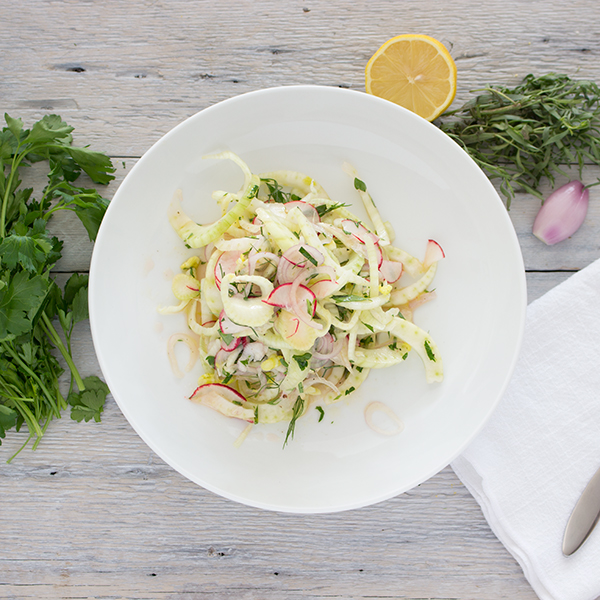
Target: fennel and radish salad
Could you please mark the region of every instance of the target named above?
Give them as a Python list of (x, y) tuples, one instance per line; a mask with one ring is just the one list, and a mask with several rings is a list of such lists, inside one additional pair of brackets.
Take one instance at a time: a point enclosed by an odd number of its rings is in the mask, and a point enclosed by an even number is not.
[(169, 207), (169, 221), (186, 246), (199, 251), (181, 265), (181, 272), (173, 277), (172, 290), (179, 304), (158, 309), (162, 314), (185, 313), (189, 331), (173, 335), (169, 340), (168, 354), (175, 374), (183, 377), (175, 356), (176, 343), (187, 344), (191, 356), (183, 371), (190, 371), (199, 358), (205, 371), (190, 399), (232, 418), (248, 421), (244, 434), (256, 423), (289, 422), (285, 443), (293, 436), (297, 420), (312, 407), (323, 416), (323, 406), (339, 401), (355, 391), (365, 381), (371, 369), (388, 367), (403, 362), (412, 350), (421, 358), (428, 383), (443, 380), (442, 358), (432, 337), (413, 322), (414, 309), (435, 297), (431, 287), (443, 250), (433, 239), (426, 243), (423, 262), (392, 244), (395, 235), (389, 223), (384, 222), (365, 186), (350, 165), (344, 164), (371, 222), (368, 226), (348, 210), (348, 204), (332, 200), (316, 181), (301, 173), (286, 170), (254, 175), (245, 163), (231, 151), (205, 158), (233, 160), (243, 171), (245, 181), (239, 193), (216, 191), (212, 195), (222, 209), (222, 217), (210, 225), (198, 225), (181, 210), (182, 193), (178, 189)]

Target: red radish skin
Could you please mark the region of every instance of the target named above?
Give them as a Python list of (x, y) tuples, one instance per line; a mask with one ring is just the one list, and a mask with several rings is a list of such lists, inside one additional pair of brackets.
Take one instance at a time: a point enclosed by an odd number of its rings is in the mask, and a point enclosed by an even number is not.
[(237, 262), (241, 255), (241, 251), (231, 250), (222, 253), (215, 263), (214, 272), (215, 282), (218, 289), (221, 290), (221, 281), (222, 277), (229, 273), (235, 273)]
[(238, 334), (244, 332), (249, 332), (250, 330), (248, 327), (239, 325), (233, 322), (226, 314), (224, 310), (222, 310), (219, 317), (219, 328), (223, 334)]
[(397, 262), (393, 261), (383, 260), (382, 264), (380, 265), (379, 270), (380, 276), (384, 279), (389, 283), (394, 283), (399, 280), (402, 275), (403, 271), (403, 267), (402, 263)]
[(446, 257), (443, 250), (439, 244), (434, 240), (429, 239), (428, 242), (423, 263), (424, 270), (426, 270), (433, 264)]
[[(275, 288), (264, 302), (269, 305), (281, 308), (290, 308), (293, 303), (291, 298), (291, 294), (293, 283), (286, 283)], [(316, 297), (312, 290), (303, 285), (299, 285), (298, 290), (299, 302), (308, 301), (314, 304), (312, 316), (314, 316), (316, 309), (316, 305), (315, 301)]]
[(216, 383), (211, 383), (198, 386), (194, 391), (190, 397), (191, 400), (195, 399), (199, 393), (211, 391), (216, 391), (225, 398), (230, 401), (237, 400), (235, 401), (247, 402), (247, 400), (244, 396), (234, 389), (224, 384)]
[(308, 203), (303, 201), (293, 201), (285, 204), (286, 211), (288, 211), (295, 207), (299, 209), (310, 222), (314, 223), (318, 223), (320, 219), (318, 212), (315, 207)]
[(371, 232), (361, 223), (354, 221), (350, 219), (342, 219), (342, 230), (346, 233), (353, 236), (362, 243), (364, 244), (366, 237), (370, 237), (374, 244), (378, 244), (380, 240), (378, 236)]

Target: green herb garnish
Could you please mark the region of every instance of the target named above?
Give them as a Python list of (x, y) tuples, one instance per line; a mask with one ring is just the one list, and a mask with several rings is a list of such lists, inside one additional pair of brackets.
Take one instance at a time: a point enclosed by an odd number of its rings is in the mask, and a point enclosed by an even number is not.
[[(51, 419), (60, 417), (62, 410), (71, 404), (71, 417), (77, 421), (100, 420), (108, 388), (99, 378), (93, 376), (82, 379), (75, 365), (71, 350), (71, 338), (75, 324), (88, 318), (87, 297), (88, 275), (74, 274), (61, 291), (50, 272), (61, 257), (63, 243), (47, 231), (47, 224), (53, 214), (63, 209), (75, 212), (86, 229), (90, 240), (95, 239), (108, 203), (96, 190), (74, 185), (81, 174), (86, 173), (95, 184), (108, 184), (113, 178), (114, 168), (108, 156), (91, 150), (72, 146), (72, 128), (56, 115), (46, 115), (29, 129), (24, 129), (22, 121), (5, 114), (6, 125), (0, 133), (0, 439), (14, 426), (18, 432), (25, 423), (30, 434), (21, 449), (33, 438), (35, 450)], [(46, 160), (49, 168), (48, 181), (39, 200), (32, 198), (33, 189), (21, 187), (21, 168)], [(53, 353), (54, 348), (60, 352), (71, 374), (71, 379), (66, 401), (59, 389), (58, 379), (63, 371)], [(61, 339), (54, 326), (57, 320), (64, 335)]]
[(355, 177), (354, 182), (354, 188), (363, 192), (366, 192), (367, 188), (366, 189), (366, 184), (361, 180)]
[(292, 417), (290, 421), (284, 442), (283, 447), (285, 447), (289, 439), (293, 439), (294, 435), (296, 422), (299, 417), (303, 414), (304, 410), (305, 402), (303, 396), (298, 396), (294, 404), (292, 411)]
[(319, 422), (321, 422), (323, 420), (324, 416), (324, 411), (322, 407), (320, 406), (315, 406), (315, 408), (320, 414), (318, 421)]
[(275, 202), (280, 203), (287, 203), (292, 201), (296, 201), (300, 199), (298, 196), (290, 192), (284, 192), (282, 187), (275, 179), (269, 178), (261, 178), (261, 182), (265, 184), (268, 190), (268, 197)]
[(424, 347), (426, 351), (428, 357), (430, 361), (436, 362), (436, 358), (433, 351), (432, 350), (428, 340), (424, 340)]
[(350, 205), (342, 203), (336, 203), (329, 205), (323, 204), (316, 207), (318, 213), (320, 218), (329, 213), (340, 208), (349, 207)]
[(500, 180), (500, 189), (506, 198), (508, 209), (518, 187), (542, 199), (540, 183), (546, 177), (553, 186), (556, 173), (567, 175), (562, 167), (576, 165), (581, 176), (585, 160), (600, 165), (600, 88), (592, 81), (571, 79), (566, 75), (549, 73), (538, 77), (529, 73), (517, 87), (489, 86), (475, 92), (483, 92), (458, 109), (444, 113), (440, 128), (465, 149), (490, 178)]
[(307, 368), (310, 361), (312, 357), (311, 353), (308, 352), (301, 355), (293, 355), (293, 359), (297, 362), (298, 365), (301, 370), (305, 370)]
[(227, 334), (223, 332), (219, 329), (218, 332), (222, 340), (226, 345), (230, 345), (233, 341), (234, 339), (234, 335), (232, 334)]
[(316, 267), (318, 264), (316, 259), (302, 246), (299, 248), (299, 252)]

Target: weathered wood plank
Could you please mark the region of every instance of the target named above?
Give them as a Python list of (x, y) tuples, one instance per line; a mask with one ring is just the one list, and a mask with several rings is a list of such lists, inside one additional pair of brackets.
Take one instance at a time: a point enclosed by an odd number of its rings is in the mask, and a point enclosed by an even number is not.
[(3, 77), (3, 109), (32, 121), (48, 111), (56, 111), (76, 127), (78, 137), (116, 156), (138, 156), (172, 127), (198, 110), (240, 93), (278, 85), (315, 84), (364, 89), (364, 68), (368, 59), (385, 40), (400, 33), (425, 33), (440, 39), (450, 48), (459, 68), (459, 90), (456, 106), (467, 100), (470, 91), (488, 83), (514, 83), (528, 73), (558, 72), (600, 80), (599, 39), (593, 26), (600, 18), (600, 4), (588, 1), (579, 8), (557, 2), (510, 0), (500, 3), (449, 0), (442, 5), (411, 0), (396, 4), (383, 0), (368, 2), (279, 2), (272, 0), (233, 3), (175, 0), (164, 1), (102, 2), (28, 0), (23, 11), (5, 6), (0, 24), (0, 53)]

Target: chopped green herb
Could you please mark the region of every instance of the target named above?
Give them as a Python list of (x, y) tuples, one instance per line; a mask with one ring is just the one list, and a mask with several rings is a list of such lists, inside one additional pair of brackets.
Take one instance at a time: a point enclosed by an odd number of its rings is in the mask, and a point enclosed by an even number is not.
[(355, 178), (354, 181), (354, 188), (363, 192), (366, 192), (366, 185), (364, 182), (357, 178)]
[(214, 368), (215, 364), (215, 356), (211, 355), (207, 355), (206, 357), (206, 361), (210, 366)]
[(347, 389), (344, 393), (346, 396), (350, 394), (354, 391), (355, 391), (355, 387), (351, 386), (351, 387)]
[(301, 370), (305, 370), (308, 366), (309, 363), (312, 356), (311, 353), (308, 352), (301, 355), (293, 355), (293, 358), (297, 363)]
[(363, 369), (363, 367), (357, 366), (355, 367), (358, 372), (361, 373), (362, 373)]
[(330, 205), (323, 204), (316, 207), (318, 213), (320, 218), (329, 213), (340, 208), (351, 206), (343, 203), (335, 203)]
[(221, 382), (225, 385), (232, 379), (233, 375), (233, 373), (227, 373), (225, 379)]
[(234, 335), (232, 334), (227, 334), (223, 332), (219, 329), (218, 331), (221, 338), (226, 345), (230, 345), (233, 341), (234, 339)]
[(436, 362), (436, 358), (434, 354), (428, 341), (429, 340), (425, 340), (424, 342), (424, 346), (428, 357), (430, 361)]
[(302, 382), (301, 381), (298, 385), (298, 389), (300, 394), (304, 393), (304, 387)]
[(237, 400), (232, 400), (231, 402), (234, 404), (239, 406), (243, 406), (242, 402), (241, 402)]
[(257, 405), (254, 410), (254, 422), (256, 425), (259, 421), (259, 408)]
[(319, 422), (321, 422), (323, 420), (324, 416), (324, 411), (322, 407), (320, 406), (316, 406), (315, 408), (320, 414), (318, 421)]
[(363, 325), (372, 332), (374, 332), (374, 328), (370, 325), (364, 322), (362, 322)]
[(289, 424), (285, 440), (284, 441), (283, 447), (285, 447), (289, 438), (293, 439), (294, 435), (296, 422), (298, 418), (302, 415), (304, 411), (305, 401), (302, 396), (298, 396), (294, 404), (292, 411), (292, 417)]
[(302, 246), (299, 248), (299, 252), (316, 267), (318, 264), (316, 259)]

